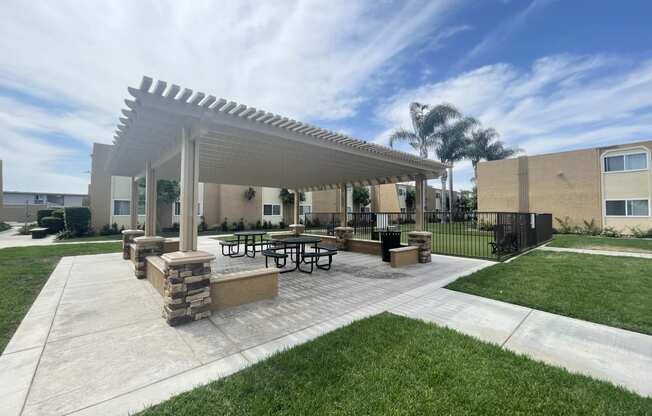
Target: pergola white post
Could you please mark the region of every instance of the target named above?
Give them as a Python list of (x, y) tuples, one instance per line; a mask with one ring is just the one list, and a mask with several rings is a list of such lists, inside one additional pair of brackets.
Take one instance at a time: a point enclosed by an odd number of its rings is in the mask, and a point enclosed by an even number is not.
[(199, 160), (198, 147), (196, 141), (191, 138), (184, 127), (182, 133), (181, 155), (180, 212), (180, 231), (179, 250), (183, 252), (197, 251), (197, 217), (196, 213), (197, 207)]
[(415, 231), (424, 231), (424, 219), (425, 197), (425, 191), (426, 181), (423, 175), (417, 175), (415, 179), (415, 216), (416, 214), (415, 223)]
[(134, 230), (137, 229), (138, 223), (139, 194), (138, 191), (138, 182), (135, 177), (131, 177), (131, 190), (130, 213), (130, 229)]
[(342, 183), (339, 187), (340, 193), (340, 222), (342, 227), (347, 227), (347, 219), (348, 215), (347, 208), (348, 204), (347, 197), (347, 185)]
[(294, 191), (294, 195), (293, 210), (294, 208), (293, 217), (293, 224), (299, 224), (299, 215), (300, 199), (300, 195), (299, 191), (295, 190)]
[(145, 236), (151, 237), (156, 235), (156, 214), (157, 194), (155, 172), (151, 165), (151, 161), (146, 161), (146, 198), (145, 203), (146, 207), (145, 226)]

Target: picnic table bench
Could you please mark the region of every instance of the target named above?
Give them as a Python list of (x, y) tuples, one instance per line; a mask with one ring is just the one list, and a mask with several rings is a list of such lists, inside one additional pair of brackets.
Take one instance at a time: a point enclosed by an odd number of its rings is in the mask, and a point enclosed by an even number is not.
[(38, 228), (33, 228), (30, 230), (32, 239), (37, 239), (44, 238), (47, 236), (48, 228), (40, 227), (36, 227)]

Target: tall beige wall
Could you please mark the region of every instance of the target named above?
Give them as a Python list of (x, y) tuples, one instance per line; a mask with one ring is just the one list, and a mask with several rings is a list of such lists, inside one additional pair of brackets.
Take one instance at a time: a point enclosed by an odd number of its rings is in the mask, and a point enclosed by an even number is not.
[(330, 189), (332, 190), (316, 191), (312, 192), (312, 211), (316, 213), (326, 213), (339, 212), (338, 205), (339, 207), (339, 193), (337, 189)]
[(601, 224), (600, 168), (597, 148), (575, 151), (487, 162), (481, 162), (478, 167), (478, 210), (483, 211), (502, 211), (552, 213), (554, 217), (564, 218), (569, 217), (573, 222), (580, 223), (584, 220), (594, 219), (597, 223)]
[(220, 188), (218, 184), (204, 183), (203, 208), (203, 212), (204, 220), (209, 227), (213, 227), (219, 224), (224, 220), (220, 217), (219, 208), (219, 196)]
[(219, 222), (221, 223), (226, 217), (229, 224), (237, 222), (242, 218), (246, 225), (250, 224), (254, 224), (261, 219), (262, 211), (262, 191), (261, 187), (252, 187), (256, 192), (256, 196), (251, 200), (247, 200), (244, 195), (245, 191), (249, 188), (248, 186), (230, 185), (218, 185), (220, 190), (219, 207)]
[(91, 221), (92, 225), (95, 230), (100, 230), (103, 225), (110, 223), (111, 209), (111, 178), (105, 171), (105, 165), (112, 147), (111, 145), (107, 145), (94, 143), (92, 152), (91, 177), (91, 183), (89, 189), (89, 195), (91, 214)]

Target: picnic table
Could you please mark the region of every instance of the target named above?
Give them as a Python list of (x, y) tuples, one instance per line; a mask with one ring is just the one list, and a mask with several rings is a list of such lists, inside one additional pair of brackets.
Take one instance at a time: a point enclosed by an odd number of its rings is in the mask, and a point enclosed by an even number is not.
[[(234, 258), (247, 256), (248, 257), (254, 258), (257, 252), (261, 252), (264, 247), (267, 244), (264, 239), (266, 232), (264, 231), (250, 230), (252, 231), (243, 231), (235, 232), (234, 235), (237, 239), (237, 240), (229, 242), (231, 244), (223, 244), (223, 246), (230, 246), (228, 253), (225, 253), (223, 248), (223, 255)], [(244, 252), (239, 255), (239, 247), (242, 241), (244, 244)], [(231, 250), (231, 246), (236, 246), (235, 250)], [(261, 238), (259, 242), (256, 241), (258, 237)], [(260, 246), (260, 250), (255, 249)]]
[[(279, 239), (273, 239), (274, 248), (269, 248), (262, 253), (266, 256), (266, 267), (268, 258), (273, 258), (277, 268), (284, 268), (288, 257), (295, 267), (282, 270), (281, 274), (298, 270), (305, 273), (312, 273), (314, 266), (323, 270), (330, 270), (333, 255), (338, 254), (335, 249), (317, 245), (321, 242), (321, 238), (314, 236), (298, 236)], [(320, 257), (328, 257), (328, 265), (319, 264)], [(310, 270), (305, 270), (300, 267), (302, 263), (310, 265)], [(313, 251), (306, 251), (306, 245), (313, 245)]]

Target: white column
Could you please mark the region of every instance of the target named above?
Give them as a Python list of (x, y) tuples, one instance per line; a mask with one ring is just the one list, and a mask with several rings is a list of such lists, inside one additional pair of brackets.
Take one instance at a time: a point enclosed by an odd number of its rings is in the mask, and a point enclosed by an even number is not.
[(131, 190), (130, 213), (130, 229), (134, 230), (137, 229), (138, 223), (138, 211), (139, 199), (138, 186), (138, 182), (135, 177), (131, 177)]
[(342, 183), (339, 187), (340, 193), (340, 219), (342, 228), (347, 226), (347, 208), (348, 204), (347, 199), (347, 185)]
[(156, 216), (157, 194), (155, 172), (151, 165), (151, 161), (146, 161), (146, 208), (145, 231), (145, 236), (149, 237), (156, 236)]
[(417, 175), (415, 179), (415, 216), (416, 214), (415, 223), (415, 231), (424, 231), (424, 218), (425, 196), (425, 191), (426, 181), (424, 175)]
[(180, 235), (179, 250), (183, 252), (197, 251), (197, 206), (199, 161), (196, 141), (191, 138), (185, 128), (182, 131), (181, 160), (180, 203)]
[(294, 191), (294, 201), (293, 206), (294, 210), (293, 217), (293, 224), (299, 224), (299, 213), (300, 199), (300, 195), (299, 191), (295, 190)]

